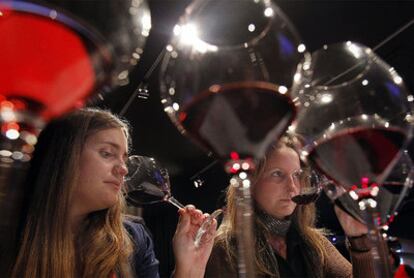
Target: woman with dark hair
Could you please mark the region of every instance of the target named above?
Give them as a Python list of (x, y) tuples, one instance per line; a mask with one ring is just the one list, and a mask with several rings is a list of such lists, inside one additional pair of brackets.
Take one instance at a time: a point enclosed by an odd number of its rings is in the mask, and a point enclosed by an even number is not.
[[(269, 151), (265, 159), (260, 162), (253, 176), (252, 194), (255, 212), (254, 247), (254, 261), (257, 277), (374, 277), (373, 268), (366, 226), (352, 218), (338, 208), (335, 208), (338, 218), (349, 240), (352, 265), (340, 254), (324, 235), (324, 231), (315, 228), (315, 204), (297, 205), (292, 201), (292, 197), (298, 195), (302, 186), (307, 186), (305, 175), (310, 172), (301, 163), (295, 147), (296, 143), (294, 137), (286, 135)], [(218, 231), (213, 251), (207, 266), (206, 277), (237, 277), (236, 222), (235, 187), (229, 186), (226, 199), (227, 203), (226, 215)]]
[[(151, 239), (140, 221), (122, 214), (125, 204), (123, 189), (123, 181), (127, 172), (126, 163), (130, 141), (128, 128), (128, 124), (109, 112), (95, 109), (83, 109), (51, 122), (40, 134), (28, 174), (27, 199), (19, 247), (11, 276), (20, 278), (79, 277), (158, 277), (158, 262), (155, 256)], [(205, 265), (212, 248), (212, 240), (206, 240), (201, 248), (195, 248), (192, 239), (205, 216), (193, 207), (189, 206), (179, 211), (180, 219), (174, 239), (174, 251), (177, 257), (176, 277), (202, 277)]]

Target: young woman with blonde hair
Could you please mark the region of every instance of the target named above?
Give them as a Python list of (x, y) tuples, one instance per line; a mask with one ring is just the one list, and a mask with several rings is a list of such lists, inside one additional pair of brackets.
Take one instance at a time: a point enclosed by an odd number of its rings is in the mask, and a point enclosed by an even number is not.
[[(109, 112), (95, 109), (81, 109), (50, 123), (40, 134), (28, 176), (25, 209), (25, 217), (22, 221), (21, 239), (11, 276), (20, 278), (79, 277), (158, 277), (158, 262), (155, 256), (151, 239), (141, 222), (137, 219), (128, 217), (123, 214), (125, 203), (123, 191), (123, 181), (127, 173), (126, 160), (128, 156), (129, 140), (128, 124)], [(192, 239), (204, 217), (201, 212), (190, 206), (180, 211), (180, 220), (174, 240), (175, 253), (177, 257), (176, 277), (202, 277), (205, 266), (213, 244), (207, 240), (201, 248), (195, 249)]]
[[(253, 183), (252, 194), (255, 212), (255, 248), (254, 252), (256, 273), (258, 277), (370, 277), (374, 275), (366, 227), (335, 207), (339, 220), (350, 242), (350, 250), (353, 266), (340, 254), (324, 235), (323, 231), (315, 228), (315, 204), (297, 205), (292, 201), (292, 197), (298, 195), (301, 186), (308, 186), (304, 181), (309, 170), (301, 164), (296, 148), (295, 137), (286, 135), (269, 151), (265, 159), (260, 162), (252, 178)], [(226, 199), (227, 203), (226, 215), (216, 237), (213, 251), (207, 266), (206, 277), (237, 277), (236, 223), (235, 188), (229, 186)]]

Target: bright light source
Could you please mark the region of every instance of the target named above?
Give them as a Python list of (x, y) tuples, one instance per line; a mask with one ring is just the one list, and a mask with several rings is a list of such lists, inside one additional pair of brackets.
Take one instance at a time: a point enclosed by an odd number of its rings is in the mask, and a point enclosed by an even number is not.
[(400, 76), (395, 76), (393, 79), (396, 84), (401, 84), (403, 80), (402, 79)]
[(256, 28), (254, 24), (249, 24), (248, 27), (248, 31), (253, 32), (254, 32)]
[(12, 155), (12, 154), (13, 153), (8, 150), (0, 150), (0, 156), (9, 157)]
[(58, 14), (56, 10), (51, 10), (49, 13), (49, 17), (54, 20), (55, 19), (56, 19)]
[(278, 88), (279, 93), (284, 94), (286, 94), (288, 90), (287, 87), (286, 87), (282, 85)]
[(181, 29), (182, 29), (180, 25), (175, 25), (173, 29), (174, 36), (175, 35), (177, 36), (181, 34)]
[(198, 32), (197, 27), (193, 24), (188, 24), (181, 27), (180, 40), (185, 44), (186, 44), (190, 45), (194, 43), (194, 41), (198, 39)]
[(173, 31), (176, 36), (179, 36), (179, 42), (185, 45), (188, 45), (193, 47), (193, 49), (201, 53), (204, 53), (208, 51), (212, 51), (213, 52), (218, 50), (218, 47), (207, 43), (199, 39), (199, 32), (197, 26), (194, 24), (188, 23), (190, 24), (182, 25), (184, 26), (177, 25), (175, 26)]
[(305, 71), (310, 69), (310, 62), (308, 61), (304, 63), (303, 66), (303, 70), (305, 70)]
[(177, 103), (173, 103), (173, 109), (176, 111), (180, 110), (179, 109), (179, 104)]
[(149, 35), (149, 30), (150, 30), (152, 26), (151, 22), (151, 18), (150, 15), (145, 15), (142, 17), (142, 21), (141, 21), (143, 29), (142, 34), (142, 35), (147, 36)]
[(348, 42), (347, 43), (347, 44), (349, 51), (353, 54), (356, 59), (360, 58), (361, 56), (361, 49), (356, 45), (352, 43)]
[(295, 73), (294, 77), (294, 81), (297, 82), (299, 82), (302, 76), (300, 73)]
[(274, 14), (274, 12), (272, 8), (269, 7), (265, 9), (264, 14), (266, 17), (272, 17)]
[(321, 97), (321, 102), (327, 104), (325, 103), (330, 103), (333, 99), (332, 95), (330, 94), (323, 94)]
[(35, 145), (37, 142), (37, 138), (36, 136), (32, 134), (29, 134), (25, 136), (25, 140), (28, 144), (32, 145)]
[(306, 46), (303, 44), (299, 44), (297, 48), (297, 49), (299, 53), (303, 53), (306, 49)]
[(243, 163), (242, 164), (242, 169), (244, 170), (248, 170), (250, 167), (249, 163), (245, 162)]
[(10, 140), (14, 140), (18, 138), (19, 138), (20, 134), (18, 130), (14, 129), (10, 129), (6, 131), (6, 137), (10, 139)]
[(20, 151), (15, 151), (14, 153), (13, 151), (12, 158), (15, 160), (21, 160), (23, 157), (24, 156), (23, 153), (19, 152)]

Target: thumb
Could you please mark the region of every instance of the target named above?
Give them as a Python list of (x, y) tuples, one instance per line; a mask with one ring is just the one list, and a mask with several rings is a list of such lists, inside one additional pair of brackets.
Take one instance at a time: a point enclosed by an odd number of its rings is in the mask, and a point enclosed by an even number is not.
[(176, 233), (184, 233), (188, 230), (191, 225), (191, 218), (187, 210), (183, 209), (182, 209), (179, 211), (180, 215), (176, 230)]

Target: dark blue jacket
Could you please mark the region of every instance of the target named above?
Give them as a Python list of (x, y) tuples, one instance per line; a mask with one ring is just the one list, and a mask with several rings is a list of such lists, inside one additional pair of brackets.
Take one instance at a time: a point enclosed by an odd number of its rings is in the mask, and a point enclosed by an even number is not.
[(141, 219), (139, 218), (130, 218), (123, 223), (125, 227), (130, 234), (133, 240), (134, 244), (134, 249), (132, 261), (132, 266), (135, 271), (136, 277), (143, 278), (159, 278), (159, 268), (158, 270), (159, 263), (155, 256), (152, 240)]

